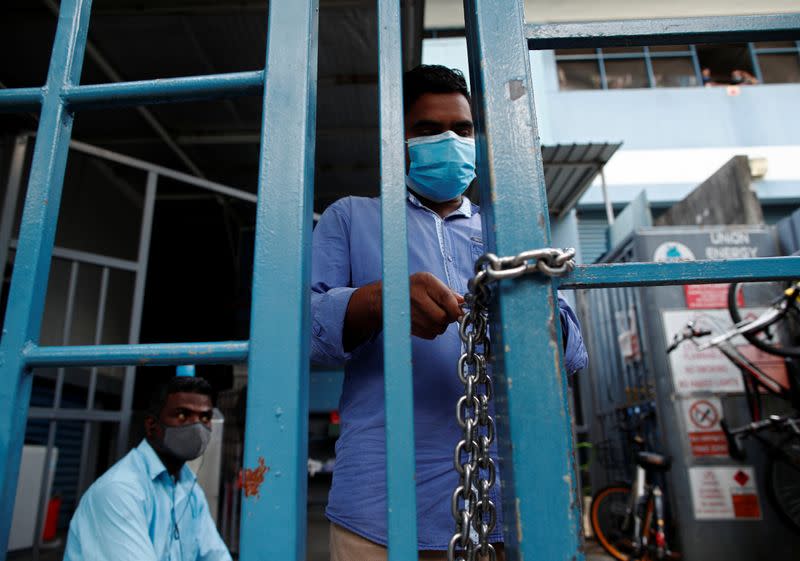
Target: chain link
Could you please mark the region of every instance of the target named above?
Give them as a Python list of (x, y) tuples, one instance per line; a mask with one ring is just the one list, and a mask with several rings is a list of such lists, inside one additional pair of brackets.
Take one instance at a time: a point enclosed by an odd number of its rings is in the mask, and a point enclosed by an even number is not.
[(499, 257), (490, 253), (485, 254), (476, 261), (474, 278), (470, 279), (464, 305), (465, 313), (459, 320), (459, 334), (464, 350), (458, 361), (457, 374), (464, 387), (464, 395), (460, 396), (456, 404), (456, 420), (464, 435), (456, 445), (454, 453), (454, 468), (461, 478), (451, 497), (451, 511), (457, 527), (448, 545), (448, 561), (476, 561), (479, 556), (490, 561), (496, 561), (496, 551), (488, 539), (497, 523), (497, 507), (491, 499), (491, 492), (496, 480), (496, 465), (490, 454), (490, 448), (495, 438), (495, 423), (488, 411), (494, 392), (488, 369), (490, 346), (487, 334), (488, 310), (491, 298), (490, 286), (495, 282), (537, 272), (546, 276), (562, 276), (574, 270), (575, 249), (544, 248), (526, 251), (512, 257)]

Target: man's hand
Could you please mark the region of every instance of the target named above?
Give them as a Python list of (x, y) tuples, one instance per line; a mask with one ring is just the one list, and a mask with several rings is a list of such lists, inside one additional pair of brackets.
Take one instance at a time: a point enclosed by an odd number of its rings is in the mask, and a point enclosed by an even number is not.
[[(457, 320), (462, 313), (460, 306), (463, 302), (463, 297), (453, 291), (430, 272), (419, 272), (410, 276), (411, 334), (426, 339), (433, 339), (444, 332), (451, 323)], [(382, 329), (382, 282), (378, 281), (357, 289), (351, 297), (346, 313), (343, 336), (343, 344), (345, 351), (351, 351), (370, 337)]]
[(463, 297), (454, 292), (440, 280), (432, 274), (427, 272), (419, 272), (410, 276), (411, 329), (412, 335), (427, 339), (433, 339), (446, 331), (447, 327), (463, 313), (459, 305), (463, 303)]

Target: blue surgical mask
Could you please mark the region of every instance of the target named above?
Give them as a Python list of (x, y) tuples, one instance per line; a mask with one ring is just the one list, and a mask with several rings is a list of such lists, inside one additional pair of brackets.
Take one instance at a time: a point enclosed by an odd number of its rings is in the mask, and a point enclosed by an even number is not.
[(475, 177), (475, 144), (473, 138), (461, 137), (450, 130), (437, 135), (408, 138), (407, 143), (410, 160), (410, 165), (406, 180), (407, 186), (418, 195), (435, 202), (442, 202), (454, 199), (464, 192)]

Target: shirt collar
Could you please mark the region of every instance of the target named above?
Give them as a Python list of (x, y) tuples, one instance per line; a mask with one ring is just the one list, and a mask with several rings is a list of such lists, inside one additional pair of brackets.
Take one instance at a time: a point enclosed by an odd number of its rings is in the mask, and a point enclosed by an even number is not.
[[(141, 443), (136, 448), (142, 456), (149, 476), (151, 480), (155, 480), (163, 473), (169, 475), (165, 466), (155, 451), (146, 439), (143, 439)], [(180, 478), (179, 483), (189, 482), (193, 482), (196, 476), (185, 462), (180, 471)]]
[[(467, 218), (471, 218), (473, 214), (477, 209), (466, 196), (462, 196), (462, 202), (459, 208), (452, 212), (448, 217), (459, 215), (463, 216)], [(408, 189), (407, 194), (408, 201), (413, 205), (419, 208), (428, 208)]]

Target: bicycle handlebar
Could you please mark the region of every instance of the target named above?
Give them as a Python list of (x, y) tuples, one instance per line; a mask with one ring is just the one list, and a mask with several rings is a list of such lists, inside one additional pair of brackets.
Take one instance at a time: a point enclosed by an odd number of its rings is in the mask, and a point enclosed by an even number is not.
[(681, 331), (674, 336), (673, 340), (666, 350), (668, 354), (675, 350), (684, 341), (706, 336), (711, 335), (711, 330), (707, 329), (699, 329), (694, 327), (694, 322), (689, 321)]

